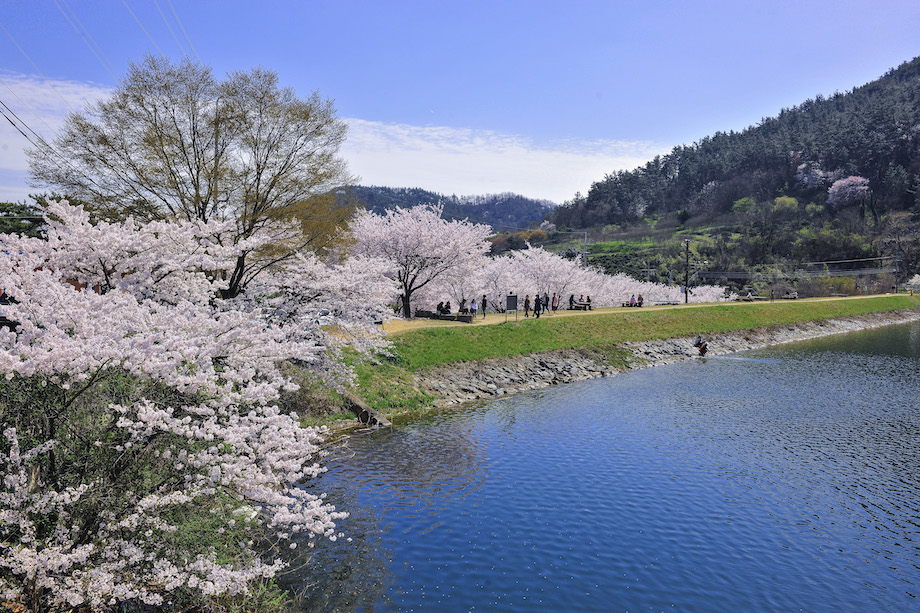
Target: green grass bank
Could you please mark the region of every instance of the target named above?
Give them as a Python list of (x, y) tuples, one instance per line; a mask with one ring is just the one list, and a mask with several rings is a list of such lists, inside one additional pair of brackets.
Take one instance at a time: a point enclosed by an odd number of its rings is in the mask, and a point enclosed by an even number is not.
[(919, 307), (920, 296), (903, 295), (873, 297), (744, 303), (738, 302), (700, 306), (690, 305), (664, 309), (622, 309), (579, 317), (528, 319), (488, 326), (436, 328), (407, 331), (396, 337), (394, 343), (399, 365), (412, 372), (449, 363), (484, 360), (488, 358), (542, 353), (562, 349), (586, 349), (603, 351), (612, 346), (623, 343), (679, 337), (700, 333), (709, 334), (752, 329), (767, 326), (784, 325)]
[(437, 327), (407, 330), (393, 337), (394, 356), (356, 365), (357, 379), (354, 392), (374, 408), (392, 417), (409, 417), (430, 411), (435, 398), (417, 386), (413, 375), (451, 364), (566, 350), (588, 351), (615, 361), (622, 359), (622, 343), (749, 330), (908, 309), (920, 309), (920, 296), (900, 294), (868, 297), (745, 303), (729, 303), (705, 305), (683, 305), (665, 308), (621, 309), (580, 314), (576, 316), (532, 318), (490, 325)]

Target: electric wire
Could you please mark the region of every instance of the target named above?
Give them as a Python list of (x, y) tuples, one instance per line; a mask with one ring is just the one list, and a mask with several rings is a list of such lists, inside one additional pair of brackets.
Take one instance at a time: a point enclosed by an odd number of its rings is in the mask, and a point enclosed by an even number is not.
[(125, 7), (129, 12), (135, 20), (145, 34), (152, 43), (158, 52), (161, 56), (166, 57), (166, 54), (162, 51), (153, 38), (130, 7), (128, 4), (127, 0), (122, 0)]
[[(7, 110), (5, 111), (13, 116), (18, 123), (30, 132), (38, 139), (42, 137), (38, 134), (23, 120), (4, 102), (0, 98), (0, 105)], [(22, 133), (22, 130), (18, 127), (20, 126), (7, 117), (7, 119)], [(27, 134), (23, 134), (31, 143), (31, 139)]]
[(802, 262), (802, 265), (823, 265), (828, 264), (849, 263), (867, 261), (871, 261), (885, 259), (892, 259), (893, 256), (877, 256), (879, 257), (865, 258), (854, 259), (838, 260), (826, 261), (806, 262)]
[(200, 64), (203, 64), (200, 57), (197, 52), (186, 30), (185, 29), (183, 24), (171, 1), (172, 0), (166, 0), (183, 34), (188, 42), (189, 46)]
[(50, 80), (43, 74), (35, 63), (20, 45), (9, 31), (0, 22), (0, 26), (11, 40), (30, 63), (36, 71), (48, 84), (51, 88), (72, 112), (77, 112), (71, 105), (60, 93), (54, 86)]
[[(22, 128), (22, 127), (7, 115), (7, 111), (10, 111), (17, 120), (21, 121), (9, 108), (6, 104), (0, 101), (0, 105), (4, 108), (0, 110), (0, 114), (31, 144), (35, 147), (35, 144), (30, 137)], [(2, 110), (6, 108), (6, 111)]]
[[(98, 182), (90, 176), (75, 167), (70, 160), (45, 140), (42, 136), (38, 134), (9, 107), (0, 99), (0, 106), (4, 107), (0, 109), (0, 113), (28, 142), (36, 150), (43, 149), (55, 157), (65, 166), (78, 175), (83, 177), (96, 186), (101, 188)], [(34, 139), (22, 129), (23, 127), (34, 135)], [(9, 113), (17, 121), (15, 121), (6, 113)]]
[(116, 81), (120, 80), (120, 76), (112, 63), (108, 59), (98, 44), (70, 7), (65, 0), (54, 0), (55, 5), (81, 38), (103, 67)]
[[(31, 106), (18, 96), (14, 90), (0, 77), (0, 81), (20, 103), (41, 121), (56, 138), (58, 136), (57, 131), (48, 124), (41, 115), (38, 114)], [(28, 124), (23, 120), (17, 116), (17, 119), (24, 125), (28, 127)], [(36, 137), (41, 138), (35, 131), (30, 128), (29, 129)]]
[[(0, 99), (0, 104), (5, 110), (0, 112), (27, 141), (37, 150), (41, 149), (46, 151), (55, 157), (65, 166), (75, 173), (83, 177), (96, 186), (102, 188), (95, 179), (76, 168), (66, 156), (49, 143), (46, 139), (36, 132), (4, 102)], [(0, 78), (1, 83), (29, 110), (59, 139), (57, 132), (52, 128), (26, 103)], [(35, 139), (25, 133), (22, 127), (31, 132)], [(10, 118), (7, 113), (13, 116), (16, 121)]]
[[(57, 158), (68, 168), (94, 185), (100, 186), (94, 178), (79, 170), (60, 152), (34, 130), (6, 104), (0, 101), (5, 110), (0, 112), (7, 121), (36, 149), (43, 149), (53, 156)], [(41, 77), (73, 113), (77, 113), (76, 109), (67, 101), (42, 72), (11, 33), (0, 22), (0, 26), (10, 39)], [(42, 122), (55, 137), (59, 138), (57, 131), (52, 127), (4, 81), (0, 81), (18, 101)], [(55, 0), (55, 4), (71, 25), (83, 39), (106, 69), (118, 80), (118, 75), (112, 72), (102, 59), (108, 60), (99, 47), (99, 55), (92, 47), (83, 36), (61, 7)], [(162, 51), (125, 0), (122, 0), (126, 8), (162, 56)], [(98, 46), (74, 14), (75, 18), (92, 42)], [(27, 134), (26, 129), (34, 135), (35, 139)], [(68, 5), (67, 9), (72, 11)]]
[(185, 50), (182, 44), (176, 34), (163, 11), (162, 10), (159, 3), (157, 0), (153, 0), (154, 5), (156, 8), (167, 27), (169, 31), (180, 50), (183, 56), (189, 57)]

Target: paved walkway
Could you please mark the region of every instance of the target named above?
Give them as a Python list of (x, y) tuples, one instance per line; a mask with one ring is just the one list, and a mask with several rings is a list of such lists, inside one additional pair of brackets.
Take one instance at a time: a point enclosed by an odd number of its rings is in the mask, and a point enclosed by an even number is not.
[[(389, 335), (395, 335), (408, 330), (441, 327), (480, 325), (492, 325), (515, 320), (515, 314), (498, 314), (490, 313), (484, 318), (479, 314), (472, 324), (462, 322), (434, 320), (425, 318), (409, 320), (397, 319), (386, 322), (383, 327)], [(588, 311), (561, 309), (553, 315), (541, 315), (541, 318), (576, 317), (592, 316), (602, 314), (629, 312), (635, 310), (630, 307), (606, 307)], [(679, 309), (693, 308), (723, 304), (745, 305), (763, 304), (767, 301), (751, 301), (753, 302), (742, 301), (711, 303), (696, 303), (672, 305), (648, 305), (641, 307), (641, 310)], [(800, 298), (796, 301), (821, 301), (875, 298), (891, 294), (863, 295), (843, 297)], [(517, 321), (524, 321), (523, 311), (517, 314)], [(789, 300), (777, 299), (776, 303), (795, 302)]]

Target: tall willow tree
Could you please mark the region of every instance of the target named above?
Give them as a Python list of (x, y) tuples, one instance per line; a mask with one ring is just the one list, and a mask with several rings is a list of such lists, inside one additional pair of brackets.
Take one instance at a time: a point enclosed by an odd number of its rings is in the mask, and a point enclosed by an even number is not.
[[(333, 102), (316, 94), (300, 99), (290, 87), (280, 87), (276, 72), (261, 67), (229, 74), (225, 81), (216, 80), (210, 68), (186, 59), (178, 63), (149, 56), (140, 64), (131, 64), (127, 75), (112, 96), (68, 117), (64, 129), (52, 144), (42, 141), (28, 152), (33, 183), (87, 202), (102, 216), (117, 219), (131, 215), (142, 220), (235, 221), (234, 243), (241, 247), (236, 266), (223, 293), (230, 297), (237, 295), (259, 272), (301, 250), (321, 251), (335, 236), (352, 211), (334, 206), (329, 190), (353, 181), (338, 151), (346, 136), (346, 124), (337, 117)], [(289, 232), (274, 250), (249, 252), (245, 240), (258, 234), (298, 225), (301, 233), (292, 240)]]

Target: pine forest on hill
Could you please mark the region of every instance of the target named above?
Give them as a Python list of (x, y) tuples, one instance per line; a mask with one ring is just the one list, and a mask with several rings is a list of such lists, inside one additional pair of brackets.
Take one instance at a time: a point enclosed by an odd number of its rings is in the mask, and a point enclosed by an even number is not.
[[(560, 230), (589, 230), (589, 261), (611, 271), (625, 271), (637, 277), (682, 282), (685, 273), (701, 282), (721, 282), (737, 287), (800, 289), (815, 294), (887, 291), (920, 270), (920, 62), (919, 57), (852, 91), (809, 100), (740, 132), (717, 133), (689, 146), (680, 146), (632, 171), (617, 171), (594, 183), (586, 196), (579, 195), (555, 210), (552, 220)], [(550, 235), (549, 239), (578, 248), (574, 234)]]
[(492, 194), (476, 196), (448, 196), (418, 188), (398, 188), (370, 186), (350, 186), (338, 191), (338, 202), (358, 206), (379, 214), (397, 207), (408, 208), (420, 205), (439, 205), (443, 207), (442, 217), (449, 220), (459, 220), (468, 219), (472, 222), (487, 224), (497, 231), (525, 228), (540, 223), (557, 205), (549, 200), (537, 200), (511, 193)]

